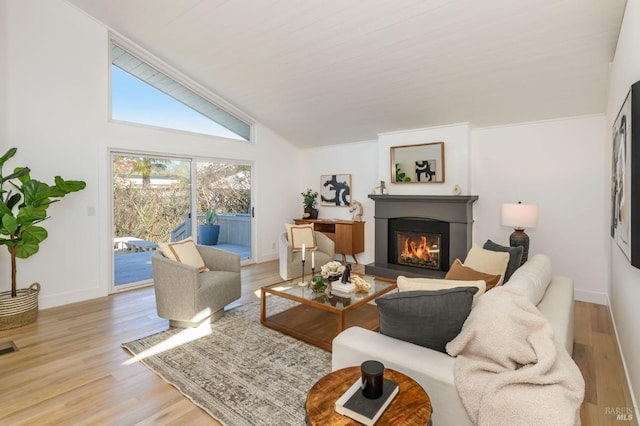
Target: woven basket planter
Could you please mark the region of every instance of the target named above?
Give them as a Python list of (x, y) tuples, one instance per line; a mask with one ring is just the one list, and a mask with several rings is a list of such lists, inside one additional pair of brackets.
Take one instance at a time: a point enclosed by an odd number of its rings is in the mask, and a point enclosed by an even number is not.
[(16, 297), (11, 297), (11, 291), (0, 292), (0, 330), (15, 328), (34, 322), (38, 314), (38, 298), (40, 290), (40, 283), (34, 283), (27, 289), (18, 289)]

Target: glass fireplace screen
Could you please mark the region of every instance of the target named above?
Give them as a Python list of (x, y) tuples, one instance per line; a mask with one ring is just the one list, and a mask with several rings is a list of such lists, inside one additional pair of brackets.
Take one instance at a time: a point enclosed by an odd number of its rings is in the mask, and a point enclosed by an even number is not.
[(440, 270), (440, 254), (441, 234), (418, 233), (399, 231), (396, 234), (397, 265), (406, 265), (430, 269)]

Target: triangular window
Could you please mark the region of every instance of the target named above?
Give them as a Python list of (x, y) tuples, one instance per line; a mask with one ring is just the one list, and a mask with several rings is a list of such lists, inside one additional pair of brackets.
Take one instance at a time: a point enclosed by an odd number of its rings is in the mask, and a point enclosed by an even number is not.
[(111, 90), (112, 94), (111, 111), (112, 119), (235, 139), (249, 141), (251, 137), (251, 125), (186, 87), (171, 77), (143, 61), (112, 42), (111, 47), (112, 79)]

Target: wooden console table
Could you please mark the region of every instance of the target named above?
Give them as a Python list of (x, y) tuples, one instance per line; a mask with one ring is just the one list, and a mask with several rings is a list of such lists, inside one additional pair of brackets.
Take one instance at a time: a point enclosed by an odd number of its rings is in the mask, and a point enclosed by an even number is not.
[(346, 255), (351, 255), (357, 265), (356, 254), (364, 252), (365, 248), (364, 237), (364, 226), (365, 222), (357, 222), (345, 220), (300, 219), (294, 219), (295, 224), (301, 224), (314, 223), (314, 229), (326, 235), (335, 242), (335, 251), (342, 254), (343, 260), (346, 264)]

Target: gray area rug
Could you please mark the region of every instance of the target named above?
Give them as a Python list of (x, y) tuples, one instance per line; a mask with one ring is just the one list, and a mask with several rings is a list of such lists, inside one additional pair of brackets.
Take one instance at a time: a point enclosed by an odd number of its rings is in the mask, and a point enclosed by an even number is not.
[[(259, 322), (260, 302), (256, 301), (227, 311), (223, 318), (212, 324), (210, 334), (197, 338), (199, 331), (191, 330), (172, 329), (121, 345), (148, 367), (220, 422), (227, 425), (304, 425), (306, 395), (315, 382), (330, 372), (331, 356), (328, 352), (263, 326)], [(194, 339), (186, 343), (175, 343), (190, 339)]]

